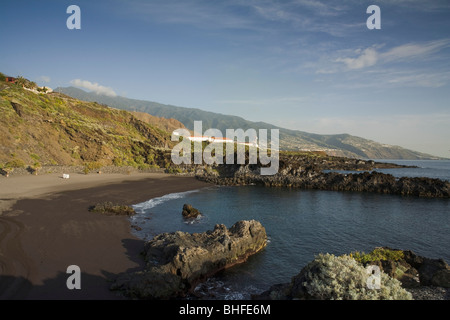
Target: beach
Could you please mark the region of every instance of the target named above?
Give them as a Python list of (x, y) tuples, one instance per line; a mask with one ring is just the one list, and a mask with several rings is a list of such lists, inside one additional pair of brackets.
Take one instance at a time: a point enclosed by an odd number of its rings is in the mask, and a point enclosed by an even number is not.
[[(111, 282), (119, 273), (140, 269), (143, 265), (140, 253), (144, 242), (132, 235), (129, 219), (123, 216), (107, 216), (88, 211), (89, 207), (97, 203), (109, 201), (127, 205), (135, 204), (171, 193), (198, 189), (209, 185), (192, 177), (178, 176), (161, 173), (143, 173), (119, 174), (71, 174), (69, 179), (63, 179), (61, 174), (29, 175), (0, 178), (0, 299), (38, 300), (43, 299), (125, 299), (120, 294), (109, 290)], [(72, 275), (66, 272), (69, 265), (78, 265), (81, 271), (81, 289), (68, 290), (66, 281)]]

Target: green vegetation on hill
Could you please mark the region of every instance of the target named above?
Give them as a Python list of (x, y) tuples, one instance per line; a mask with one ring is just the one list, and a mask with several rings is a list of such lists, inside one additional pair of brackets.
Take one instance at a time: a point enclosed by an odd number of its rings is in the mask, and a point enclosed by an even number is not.
[(328, 155), (373, 159), (437, 159), (434, 156), (396, 146), (382, 144), (377, 142), (347, 134), (326, 135), (316, 134), (295, 130), (284, 129), (264, 122), (254, 122), (246, 120), (240, 117), (210, 112), (194, 108), (188, 108), (162, 104), (154, 102), (126, 98), (118, 96), (112, 97), (90, 93), (74, 87), (67, 87), (54, 90), (85, 101), (94, 101), (108, 105), (112, 107), (127, 110), (145, 112), (157, 117), (172, 118), (177, 120), (184, 124), (189, 130), (193, 130), (194, 121), (202, 121), (203, 129), (216, 128), (225, 133), (227, 129), (241, 129), (246, 130), (251, 128), (256, 129), (280, 129), (280, 149), (284, 150), (299, 151), (309, 150), (314, 151), (325, 151)]
[(32, 92), (24, 89), (21, 82), (14, 84), (1, 81), (0, 87), (0, 170), (7, 170), (11, 168), (25, 167), (34, 170), (43, 166), (56, 165), (70, 165), (85, 166), (88, 171), (109, 165), (124, 166), (132, 166), (137, 168), (166, 167), (170, 159), (170, 149), (173, 145), (168, 132), (155, 126), (141, 121), (129, 112), (108, 107), (95, 102), (86, 102), (75, 99), (60, 93), (52, 93), (48, 94)]

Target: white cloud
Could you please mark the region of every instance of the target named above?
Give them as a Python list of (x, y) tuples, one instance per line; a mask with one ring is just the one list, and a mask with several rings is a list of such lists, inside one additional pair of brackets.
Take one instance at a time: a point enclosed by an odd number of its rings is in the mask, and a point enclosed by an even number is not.
[(348, 69), (353, 70), (374, 66), (375, 64), (393, 62), (407, 62), (427, 59), (433, 57), (434, 54), (450, 46), (450, 39), (442, 39), (427, 42), (425, 43), (410, 43), (394, 47), (384, 52), (379, 52), (379, 48), (383, 46), (374, 47), (373, 46), (366, 49), (361, 52), (361, 50), (357, 50), (353, 51), (358, 55), (355, 57), (339, 57), (333, 61), (344, 63)]
[(87, 89), (94, 92), (99, 95), (103, 95), (115, 97), (117, 95), (112, 88), (103, 86), (98, 84), (99, 83), (93, 83), (89, 81), (85, 80), (77, 79), (73, 79), (70, 83), (75, 86)]
[(338, 62), (342, 62), (346, 65), (348, 69), (359, 69), (372, 66), (376, 64), (377, 63), (379, 54), (377, 52), (374, 48), (366, 48), (358, 57), (354, 58), (339, 58), (334, 61)]
[(437, 40), (419, 44), (417, 43), (411, 43), (395, 47), (390, 50), (386, 52), (381, 54), (381, 58), (385, 61), (393, 61), (424, 58), (440, 50), (450, 46), (450, 39), (440, 39), (442, 40)]

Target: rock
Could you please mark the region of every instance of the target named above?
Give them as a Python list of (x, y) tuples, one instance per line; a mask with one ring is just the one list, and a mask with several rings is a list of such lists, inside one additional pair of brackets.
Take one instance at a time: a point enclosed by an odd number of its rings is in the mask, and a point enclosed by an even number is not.
[(115, 204), (111, 202), (104, 202), (102, 203), (98, 203), (94, 206), (89, 207), (89, 211), (103, 214), (108, 215), (122, 215), (131, 216), (137, 213), (135, 211), (132, 206), (125, 205)]
[(201, 213), (198, 209), (197, 209), (193, 207), (189, 204), (184, 204), (183, 207), (182, 214), (184, 218), (195, 218), (202, 214)]
[(422, 264), (419, 269), (420, 281), (422, 285), (432, 285), (434, 286), (450, 288), (450, 268), (444, 260), (440, 259), (433, 259), (425, 258)]
[[(367, 261), (362, 266), (374, 265), (378, 266), (384, 275), (400, 281), (403, 288), (412, 293), (414, 299), (423, 300), (434, 300), (441, 299), (446, 300), (450, 299), (450, 267), (443, 259), (432, 259), (420, 256), (408, 250), (397, 250), (402, 252), (401, 258), (393, 260), (385, 260)], [(320, 270), (325, 264), (310, 264), (303, 268), (298, 275), (292, 277), (291, 283), (277, 284), (272, 286), (266, 291), (258, 295), (254, 295), (252, 299), (269, 300), (284, 300), (296, 298), (307, 299), (312, 297), (305, 286), (307, 282), (308, 277), (315, 274), (320, 274)], [(336, 278), (341, 268), (336, 268), (333, 272)], [(323, 286), (326, 278), (322, 277), (320, 286)], [(398, 251), (387, 247), (382, 247), (386, 250)]]
[(120, 290), (126, 295), (134, 298), (155, 299), (168, 299), (183, 296), (192, 291), (198, 283), (221, 270), (243, 262), (251, 255), (266, 247), (267, 237), (265, 229), (257, 220), (236, 222), (229, 230), (225, 225), (216, 225), (212, 231), (191, 234), (184, 232), (164, 233), (157, 236), (145, 244), (143, 255), (147, 264), (143, 271), (120, 275), (110, 289), (114, 290)]
[(450, 288), (450, 270), (448, 268), (439, 270), (433, 275), (431, 282), (432, 285), (435, 286), (439, 287)]
[[(390, 167), (391, 165), (384, 165), (368, 161), (348, 159), (344, 163), (342, 159), (325, 160), (319, 157), (317, 159), (284, 155), (280, 155), (278, 172), (273, 175), (261, 176), (260, 171), (260, 165), (230, 164), (218, 166), (216, 170), (210, 170), (213, 174), (205, 170), (196, 173), (197, 179), (219, 185), (262, 185), (268, 187), (282, 187), (325, 190), (342, 191), (372, 192), (386, 194), (392, 194), (436, 198), (450, 198), (450, 182), (443, 180), (427, 178), (413, 178), (407, 177), (397, 178), (392, 175), (374, 171), (368, 172), (375, 167), (379, 168)], [(336, 172), (324, 172), (324, 170), (339, 170), (362, 171), (366, 172), (343, 174)], [(392, 164), (392, 168), (398, 166)]]

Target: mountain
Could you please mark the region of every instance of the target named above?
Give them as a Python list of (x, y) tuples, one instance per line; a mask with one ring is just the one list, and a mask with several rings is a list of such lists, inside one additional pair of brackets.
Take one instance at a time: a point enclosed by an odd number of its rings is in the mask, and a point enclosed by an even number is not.
[(0, 81), (0, 162), (0, 171), (10, 168), (25, 167), (37, 168), (54, 165), (69, 165), (86, 166), (92, 169), (110, 165), (131, 166), (142, 168), (157, 167), (165, 167), (170, 164), (170, 150), (176, 144), (170, 140), (170, 134), (166, 128), (182, 125), (178, 121), (159, 118), (145, 117), (140, 120), (141, 115), (113, 108), (94, 102), (81, 101), (60, 93), (40, 93), (19, 85)]
[(188, 108), (162, 104), (156, 102), (132, 99), (118, 96), (112, 97), (89, 92), (73, 87), (60, 87), (54, 90), (81, 100), (99, 102), (115, 108), (146, 113), (159, 117), (170, 118), (178, 120), (190, 130), (194, 130), (194, 121), (202, 121), (203, 129), (216, 128), (225, 133), (227, 129), (276, 129), (280, 129), (280, 150), (300, 151), (304, 150), (325, 151), (328, 155), (372, 159), (438, 159), (438, 157), (403, 148), (399, 146), (386, 145), (370, 140), (346, 134), (324, 135), (286, 129), (262, 122), (252, 122), (237, 116), (227, 115), (205, 111), (195, 108)]

